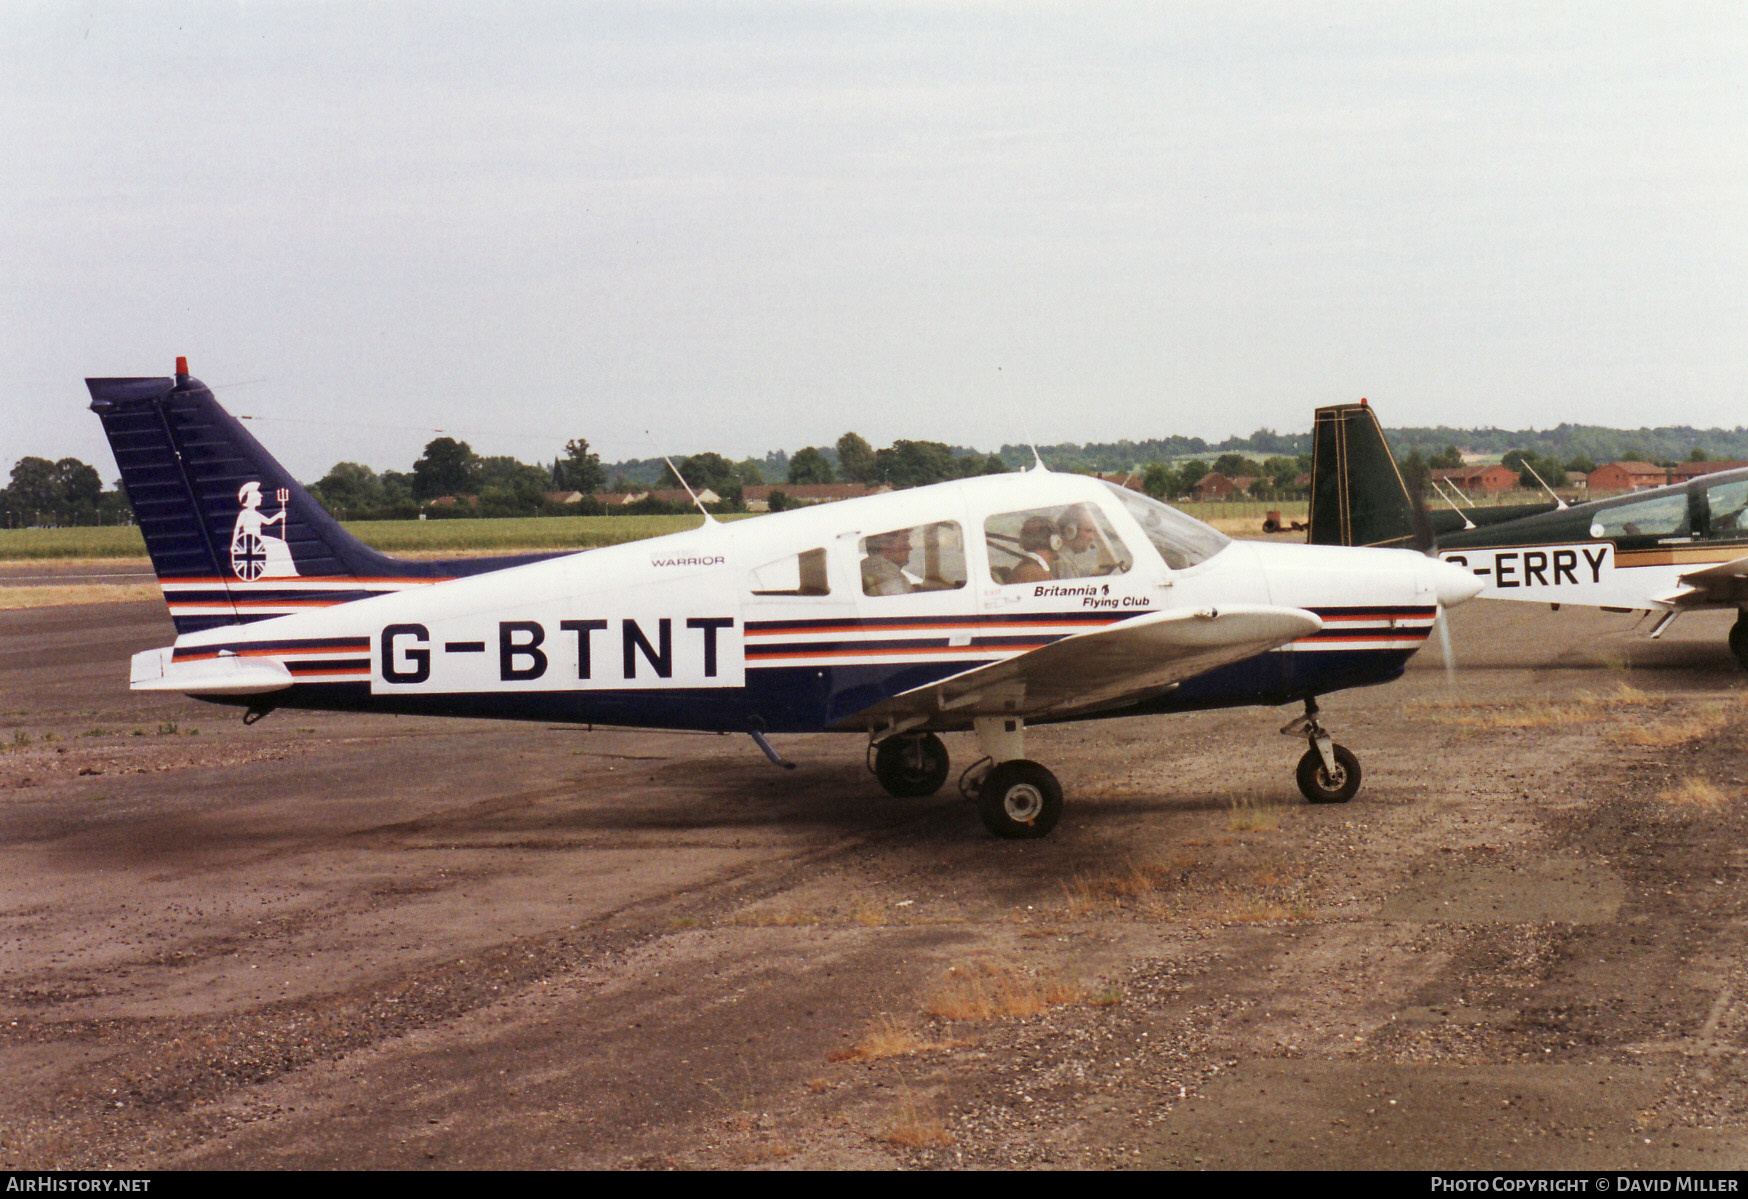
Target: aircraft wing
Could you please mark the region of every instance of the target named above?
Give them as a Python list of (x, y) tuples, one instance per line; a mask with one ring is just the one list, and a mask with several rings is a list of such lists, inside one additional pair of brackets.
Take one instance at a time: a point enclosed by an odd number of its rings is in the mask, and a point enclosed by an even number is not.
[(1675, 590), (1651, 598), (1657, 603), (1679, 608), (1688, 608), (1714, 604), (1738, 603), (1748, 599), (1748, 557), (1743, 557), (1713, 565), (1679, 576), (1679, 585)]
[(947, 715), (960, 721), (972, 716), (1016, 715), (1035, 720), (1112, 707), (1165, 691), (1182, 680), (1312, 634), (1323, 626), (1319, 616), (1299, 608), (1236, 605), (1214, 609), (1169, 609), (1141, 615), (1108, 628), (1077, 634), (1043, 647), (906, 692), (867, 709), (842, 725), (865, 728), (871, 715), (915, 725)]

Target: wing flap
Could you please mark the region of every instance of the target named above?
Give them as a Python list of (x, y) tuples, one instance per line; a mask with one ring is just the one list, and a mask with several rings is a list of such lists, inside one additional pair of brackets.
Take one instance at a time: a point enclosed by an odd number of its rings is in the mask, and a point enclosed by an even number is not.
[(976, 715), (1018, 715), (1034, 719), (1105, 707), (1159, 692), (1185, 679), (1315, 633), (1323, 626), (1320, 617), (1304, 609), (1248, 605), (1206, 609), (1169, 609), (1136, 617), (1109, 628), (1088, 632), (900, 694), (841, 722), (839, 727), (866, 727), (884, 720), (918, 723), (949, 715), (956, 724)]
[(1748, 557), (1742, 557), (1679, 575), (1677, 589), (1650, 598), (1653, 603), (1674, 608), (1689, 608), (1713, 604), (1739, 603), (1748, 600)]

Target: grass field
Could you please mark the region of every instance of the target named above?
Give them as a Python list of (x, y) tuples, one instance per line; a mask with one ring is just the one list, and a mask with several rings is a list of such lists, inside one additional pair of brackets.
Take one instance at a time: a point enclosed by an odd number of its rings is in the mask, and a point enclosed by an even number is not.
[[(359, 539), (379, 550), (395, 554), (490, 553), (548, 549), (583, 549), (628, 542), (696, 527), (702, 521), (698, 515), (672, 516), (594, 516), (494, 519), (467, 519), (354, 522), (345, 526)], [(76, 528), (0, 530), (0, 560), (143, 557), (146, 549), (138, 529), (132, 525)]]
[[(638, 540), (697, 527), (702, 519), (695, 515), (670, 516), (586, 516), (353, 522), (344, 526), (365, 543), (384, 552), (414, 556), (592, 548)], [(0, 560), (144, 557), (146, 548), (136, 526), (107, 526), (52, 529), (0, 529)], [(1182, 503), (1179, 509), (1232, 535), (1253, 535), (1267, 512), (1278, 508), (1286, 520), (1305, 520), (1306, 504), (1264, 501)], [(745, 519), (731, 514), (725, 520)]]

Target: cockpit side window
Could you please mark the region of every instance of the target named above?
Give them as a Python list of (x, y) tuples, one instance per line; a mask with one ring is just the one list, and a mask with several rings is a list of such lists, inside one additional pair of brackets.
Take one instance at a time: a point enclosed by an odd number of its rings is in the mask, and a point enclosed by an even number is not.
[(1748, 480), (1738, 480), (1704, 488), (1700, 510), (1705, 519), (1703, 526), (1695, 531), (1700, 535), (1711, 540), (1736, 540), (1748, 537)]
[(1210, 559), (1231, 544), (1230, 539), (1213, 528), (1143, 494), (1108, 482), (1104, 483), (1118, 496), (1172, 570), (1184, 569)]
[(967, 580), (963, 537), (957, 522), (947, 521), (886, 531), (862, 538), (859, 547), (862, 558), (860, 568), (864, 594), (871, 596), (886, 596), (962, 588)]
[(991, 576), (996, 583), (1016, 584), (1119, 574), (1130, 569), (1134, 558), (1098, 507), (1089, 503), (993, 514), (984, 522)]
[(1593, 514), (1590, 535), (1596, 538), (1604, 538), (1626, 544), (1646, 544), (1662, 540), (1684, 539), (1691, 535), (1690, 510), (1687, 493), (1678, 492), (1631, 503), (1605, 508)]

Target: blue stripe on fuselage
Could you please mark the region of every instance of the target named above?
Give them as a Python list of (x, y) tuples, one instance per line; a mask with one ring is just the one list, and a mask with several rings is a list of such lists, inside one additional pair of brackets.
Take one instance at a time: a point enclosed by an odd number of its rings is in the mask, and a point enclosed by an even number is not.
[[(751, 730), (790, 733), (823, 731), (895, 696), (985, 664), (979, 659), (916, 663), (748, 668), (744, 689), (641, 689), (415, 694), (372, 694), (368, 682), (300, 683), (274, 695), (214, 700), (222, 703), (322, 709), (382, 711), (414, 715), (451, 716), (732, 732)], [(1162, 713), (1247, 705), (1279, 705), (1348, 688), (1386, 682), (1400, 676), (1413, 650), (1352, 650), (1315, 653), (1268, 652), (1197, 675), (1167, 694), (1097, 715)]]

